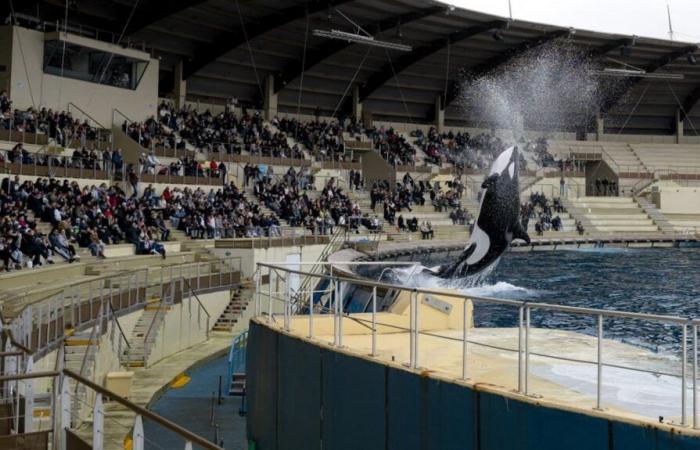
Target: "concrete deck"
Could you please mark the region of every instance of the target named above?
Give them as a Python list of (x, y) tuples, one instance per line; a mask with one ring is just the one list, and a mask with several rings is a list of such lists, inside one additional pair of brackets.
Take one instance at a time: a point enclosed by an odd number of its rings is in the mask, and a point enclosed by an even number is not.
[[(239, 334), (248, 328), (248, 321), (253, 309), (250, 304), (230, 333), (212, 331), (208, 340), (204, 342), (170, 356), (147, 368), (136, 369), (133, 374), (131, 390), (129, 400), (138, 405), (148, 409), (168, 390), (173, 379), (180, 374), (201, 366), (227, 353), (234, 336)], [(130, 434), (135, 418), (135, 414), (126, 408), (112, 402), (105, 405), (105, 427), (104, 450), (124, 450), (124, 439)], [(88, 442), (92, 442), (92, 422), (84, 422), (78, 431), (81, 437)], [(157, 436), (145, 436), (146, 442), (157, 442)], [(192, 411), (197, 414), (207, 414), (207, 411)], [(244, 295), (252, 295), (249, 291), (243, 290)]]
[[(191, 348), (173, 355), (148, 368), (134, 371), (131, 390), (129, 400), (142, 407), (147, 408), (169, 389), (169, 385), (177, 375), (214, 359), (227, 351), (230, 346), (233, 334), (227, 333), (212, 332), (208, 340)], [(123, 450), (125, 438), (130, 434), (135, 418), (135, 414), (126, 408), (114, 403), (105, 403), (105, 427), (104, 450)], [(78, 431), (80, 436), (88, 442), (92, 442), (92, 422), (84, 422)], [(146, 442), (158, 442), (153, 436), (145, 436)]]
[[(491, 390), (557, 408), (579, 411), (588, 415), (601, 415), (633, 423), (670, 427), (687, 434), (700, 436), (700, 431), (678, 427), (680, 423), (680, 380), (671, 376), (660, 376), (607, 366), (603, 371), (602, 410), (596, 410), (596, 371), (597, 341), (595, 337), (569, 331), (532, 328), (530, 336), (531, 353), (528, 382), (528, 396), (518, 392), (518, 328), (470, 328), (469, 333), (467, 368), (467, 380), (462, 380), (462, 330), (449, 328), (424, 330), (419, 338), (418, 353), (418, 371), (423, 375), (465, 384), (479, 390)], [(410, 335), (406, 332), (398, 332), (378, 325), (377, 356), (371, 357), (371, 335), (367, 327), (356, 325), (353, 320), (345, 319), (343, 345), (338, 351), (409, 370)], [(641, 348), (606, 339), (603, 346), (604, 364), (670, 373), (680, 370), (677, 360)], [(332, 317), (317, 316), (314, 328), (318, 333), (310, 340), (320, 346), (333, 346)], [(308, 317), (292, 317), (291, 334), (308, 340)], [(390, 313), (380, 313), (376, 322), (397, 325), (402, 320)], [(283, 332), (281, 317), (270, 325), (263, 319), (256, 319)], [(556, 358), (570, 358), (592, 363), (576, 363)], [(366, 321), (367, 315), (350, 315)], [(664, 423), (659, 425), (659, 415), (664, 415)], [(689, 408), (689, 418), (692, 423), (692, 413)], [(408, 317), (402, 318), (407, 327)]]

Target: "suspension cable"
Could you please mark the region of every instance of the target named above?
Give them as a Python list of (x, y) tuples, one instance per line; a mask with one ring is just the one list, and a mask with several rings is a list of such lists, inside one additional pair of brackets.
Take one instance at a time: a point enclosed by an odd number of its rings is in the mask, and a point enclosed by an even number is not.
[(304, 77), (306, 69), (307, 44), (308, 42), (309, 20), (308, 10), (306, 13), (306, 19), (305, 34), (303, 51), (302, 58), (302, 66), (300, 83), (297, 102), (297, 112), (296, 117), (297, 123), (295, 127), (295, 133), (294, 137), (295, 141), (297, 140), (299, 127), (300, 116), (301, 102), (303, 90)]
[[(29, 75), (29, 71), (27, 65), (26, 59), (24, 53), (22, 44), (22, 40), (18, 35), (18, 45), (20, 52), (24, 69), (27, 76), (27, 82), (30, 96), (32, 104), (35, 108), (37, 106), (34, 98), (33, 91), (31, 83), (31, 78)], [(15, 16), (15, 12), (13, 2), (13, 0), (10, 0), (9, 5), (10, 3), (11, 16), (14, 21)], [(10, 88), (11, 90), (11, 86), (7, 86)]]
[(389, 62), (390, 67), (392, 71), (393, 77), (400, 95), (401, 101), (404, 107), (406, 113), (407, 119), (409, 123), (413, 124), (413, 120), (411, 118), (405, 98), (400, 83), (400, 81), (396, 72), (394, 66), (387, 49), (385, 49), (385, 53)]
[(651, 84), (652, 83), (647, 83), (644, 90), (641, 95), (638, 99), (633, 108), (627, 116), (625, 121), (622, 126), (617, 133), (618, 135), (622, 133), (630, 120), (632, 116), (635, 112), (642, 99), (643, 99), (647, 91)]
[(260, 79), (255, 61), (253, 52), (250, 43), (242, 15), (240, 8), (239, 1), (235, 0), (235, 3), (238, 14), (241, 27), (247, 47), (253, 68), (257, 84), (261, 98), (264, 98), (264, 91), (262, 87)]
[[(696, 136), (698, 136), (698, 133), (690, 117), (689, 113), (690, 112), (685, 110), (684, 106), (680, 101), (675, 92), (669, 80), (665, 80), (676, 102), (687, 120)], [(678, 126), (677, 123), (676, 126)]]

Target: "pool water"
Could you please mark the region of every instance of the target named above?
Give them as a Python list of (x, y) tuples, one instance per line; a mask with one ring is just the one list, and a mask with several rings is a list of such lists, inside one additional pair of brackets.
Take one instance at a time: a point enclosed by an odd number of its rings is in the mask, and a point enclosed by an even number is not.
[[(474, 286), (465, 287), (464, 280), (455, 280), (448, 283), (424, 273), (408, 277), (405, 271), (394, 275), (391, 281), (421, 287), (454, 287), (473, 295), (585, 307), (668, 315), (700, 319), (700, 249), (642, 249), (600, 248), (505, 254), (494, 269)], [(626, 319), (606, 318), (604, 326), (605, 336), (657, 350), (663, 348), (678, 349), (681, 327)], [(569, 329), (592, 334), (596, 333), (595, 318), (533, 310), (531, 318), (533, 326)], [(517, 309), (475, 302), (475, 325), (492, 327), (517, 326)], [(426, 266), (450, 261), (425, 260), (421, 262)]]

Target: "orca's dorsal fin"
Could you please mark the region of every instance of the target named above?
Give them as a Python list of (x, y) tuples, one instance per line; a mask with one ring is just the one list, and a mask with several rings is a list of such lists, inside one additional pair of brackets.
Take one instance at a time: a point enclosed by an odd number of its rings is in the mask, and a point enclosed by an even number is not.
[(523, 227), (521, 223), (522, 222), (517, 221), (514, 226), (512, 230), (513, 234), (513, 239), (520, 239), (524, 241), (528, 244), (530, 244), (531, 240), (527, 232)]

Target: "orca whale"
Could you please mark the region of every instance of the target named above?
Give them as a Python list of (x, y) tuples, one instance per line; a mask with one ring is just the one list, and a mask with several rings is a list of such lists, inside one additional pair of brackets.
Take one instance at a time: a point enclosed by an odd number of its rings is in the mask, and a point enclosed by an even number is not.
[(520, 239), (529, 244), (531, 239), (522, 227), (520, 220), (520, 195), (518, 173), (519, 157), (517, 147), (510, 147), (502, 152), (493, 162), (489, 174), (482, 184), (480, 209), (469, 240), (465, 249), (455, 263), (431, 270), (434, 274), (442, 278), (460, 278), (475, 274), (485, 269), (495, 262), (508, 248), (513, 239)]

